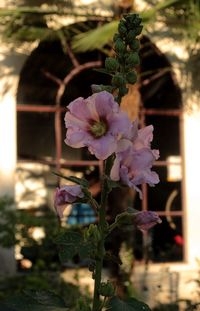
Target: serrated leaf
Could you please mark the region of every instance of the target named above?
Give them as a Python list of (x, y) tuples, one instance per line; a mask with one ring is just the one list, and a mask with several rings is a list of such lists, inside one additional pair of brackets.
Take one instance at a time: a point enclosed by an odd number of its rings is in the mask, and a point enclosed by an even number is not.
[(60, 244), (69, 245), (74, 244), (72, 243), (77, 244), (82, 243), (83, 237), (84, 236), (80, 235), (82, 234), (76, 231), (68, 230), (65, 232), (60, 234), (56, 237), (54, 241), (55, 241), (56, 244)]
[(107, 311), (151, 311), (151, 310), (148, 306), (148, 305), (134, 298), (129, 298), (128, 300), (124, 301), (115, 296), (110, 299), (107, 305)]
[(69, 230), (66, 232), (61, 234), (56, 237), (55, 242), (59, 247), (59, 255), (61, 262), (65, 262), (71, 259), (76, 255), (79, 255), (81, 259), (82, 258), (89, 258), (94, 248), (92, 241), (84, 241), (84, 239), (80, 232), (73, 231), (69, 231)]
[(92, 243), (93, 242), (87, 241), (89, 242), (85, 242), (80, 246), (79, 250), (78, 254), (79, 253), (80, 258), (89, 258), (92, 252), (93, 252), (94, 246)]
[(61, 261), (64, 262), (65, 262), (71, 259), (77, 254), (79, 253), (80, 247), (81, 247), (83, 243), (83, 239), (82, 235), (78, 232), (72, 231), (68, 231), (63, 234), (59, 235), (55, 240), (55, 243), (59, 245), (59, 256)]
[(79, 178), (74, 176), (65, 176), (59, 173), (53, 172), (53, 174), (67, 180), (75, 183), (84, 187), (87, 187), (87, 189), (89, 185), (87, 180), (83, 178)]

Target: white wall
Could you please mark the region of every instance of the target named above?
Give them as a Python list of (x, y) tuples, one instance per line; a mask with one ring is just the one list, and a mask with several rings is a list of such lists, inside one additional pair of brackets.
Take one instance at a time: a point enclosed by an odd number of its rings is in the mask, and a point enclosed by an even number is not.
[[(16, 152), (16, 93), (20, 70), (26, 57), (23, 53), (18, 52), (14, 50), (7, 44), (1, 44), (0, 59), (0, 70), (1, 74), (0, 79), (0, 197), (5, 195), (14, 199), (15, 191), (14, 192), (15, 185)], [(16, 267), (14, 256), (14, 249), (7, 249), (0, 247), (0, 274), (14, 274)]]

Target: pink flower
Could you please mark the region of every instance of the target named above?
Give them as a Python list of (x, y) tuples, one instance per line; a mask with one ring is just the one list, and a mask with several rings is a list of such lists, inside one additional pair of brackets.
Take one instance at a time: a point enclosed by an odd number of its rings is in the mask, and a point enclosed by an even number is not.
[(162, 221), (156, 212), (152, 211), (143, 211), (136, 213), (134, 218), (134, 222), (138, 229), (144, 231), (148, 230), (157, 224), (162, 223)]
[(78, 185), (67, 185), (69, 186), (64, 186), (60, 188), (57, 188), (56, 191), (54, 201), (54, 205), (57, 213), (60, 218), (64, 217), (63, 216), (63, 213), (66, 207), (66, 205), (74, 202), (77, 201), (78, 198), (83, 198), (84, 196), (80, 186)]
[(126, 138), (122, 139), (118, 144), (116, 155), (113, 166), (111, 170), (111, 179), (116, 181), (120, 181), (124, 184), (134, 188), (140, 193), (140, 197), (142, 197), (142, 193), (138, 186), (143, 183), (147, 183), (151, 186), (153, 186), (159, 182), (159, 178), (157, 174), (151, 170), (152, 166), (154, 162), (159, 156), (159, 150), (151, 150), (150, 144), (153, 138), (153, 126), (148, 126), (142, 129), (138, 130), (136, 126), (138, 124), (134, 121), (132, 128)]
[(116, 151), (118, 142), (122, 136), (127, 136), (130, 131), (131, 123), (127, 114), (121, 111), (118, 104), (114, 100), (113, 96), (109, 93), (103, 90), (102, 92), (96, 93), (86, 99), (78, 98), (69, 104), (68, 107), (69, 111), (65, 114), (65, 123), (67, 130), (65, 142), (68, 145), (75, 148), (88, 147), (90, 153), (95, 155), (99, 159), (103, 160), (107, 158)]

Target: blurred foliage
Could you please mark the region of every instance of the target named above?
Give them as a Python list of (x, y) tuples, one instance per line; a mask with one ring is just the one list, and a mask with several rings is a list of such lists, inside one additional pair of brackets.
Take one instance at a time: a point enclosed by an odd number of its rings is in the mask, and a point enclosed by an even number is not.
[[(61, 278), (59, 274), (42, 272), (42, 273), (31, 272), (26, 274), (20, 274), (14, 277), (0, 278), (0, 300), (1, 302), (5, 301), (10, 300), (11, 297), (22, 294), (24, 290), (29, 291), (35, 291), (40, 292), (45, 291), (49, 291), (60, 296), (66, 302), (67, 306), (71, 308), (75, 306), (77, 300), (81, 295), (88, 298), (89, 295), (86, 289), (81, 292), (78, 286), (71, 283), (67, 283)], [(0, 307), (1, 310), (1, 304)]]
[[(152, 26), (155, 21), (163, 22), (167, 26), (168, 26), (174, 35), (179, 36), (179, 38), (186, 39), (193, 43), (199, 40), (200, 26), (200, 0), (166, 0), (164, 1), (145, 1), (153, 7), (139, 13), (142, 18), (142, 21), (144, 25), (144, 29), (143, 33), (151, 31), (150, 27), (148, 26)], [(110, 42), (113, 36), (117, 29), (118, 24), (118, 20), (114, 20), (107, 24), (101, 26), (94, 30), (90, 30), (86, 32), (77, 35), (73, 37), (72, 42), (72, 47), (77, 51), (81, 52), (98, 48), (103, 48), (104, 45)], [(167, 31), (164, 28), (163, 31)]]
[[(23, 257), (30, 260), (33, 264), (33, 270), (57, 270), (60, 265), (57, 253), (57, 246), (53, 241), (59, 230), (59, 223), (54, 212), (47, 207), (36, 211), (15, 209), (12, 198), (2, 197), (0, 200), (0, 220), (1, 218), (0, 227), (0, 245), (8, 248), (13, 246), (17, 246), (21, 249), (21, 253)], [(40, 239), (35, 239), (33, 233), (34, 227), (43, 229), (43, 237)]]
[[(57, 5), (51, 3), (41, 6), (21, 6), (10, 9), (0, 8), (0, 23), (2, 30), (3, 37), (15, 41), (28, 41), (41, 40), (57, 36), (56, 30), (62, 29), (64, 21), (70, 16), (84, 18), (87, 20), (94, 19), (102, 21), (98, 28), (94, 30), (89, 30), (85, 33), (79, 33), (73, 37), (73, 47), (78, 51), (83, 51), (101, 48), (110, 42), (117, 28), (118, 22), (118, 18), (114, 9), (118, 4), (110, 4), (101, 3), (93, 4), (92, 9), (87, 6), (75, 6), (71, 0), (68, 4), (66, 1), (60, 1)], [(146, 0), (148, 8), (138, 13), (142, 16), (144, 27), (146, 28), (157, 20), (163, 22), (177, 33), (194, 41), (199, 37), (200, 25), (200, 0)], [(95, 10), (98, 5), (110, 12), (106, 18), (97, 14)], [(132, 9), (134, 10), (134, 0)]]

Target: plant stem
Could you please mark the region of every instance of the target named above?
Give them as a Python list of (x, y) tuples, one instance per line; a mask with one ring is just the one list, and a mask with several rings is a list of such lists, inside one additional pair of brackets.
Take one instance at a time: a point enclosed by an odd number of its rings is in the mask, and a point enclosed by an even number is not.
[[(107, 195), (108, 195), (107, 191), (106, 180), (106, 176), (104, 175), (102, 183), (101, 203), (99, 211), (99, 223), (98, 225), (101, 238), (98, 244), (97, 251), (96, 264), (94, 278), (95, 282), (94, 287), (93, 306), (92, 311), (99, 311), (102, 309), (101, 304), (99, 292), (99, 290), (101, 282), (102, 269), (103, 265), (103, 261), (105, 250), (104, 246), (107, 226), (106, 225), (106, 209)], [(105, 170), (106, 172), (106, 168), (105, 166)]]

